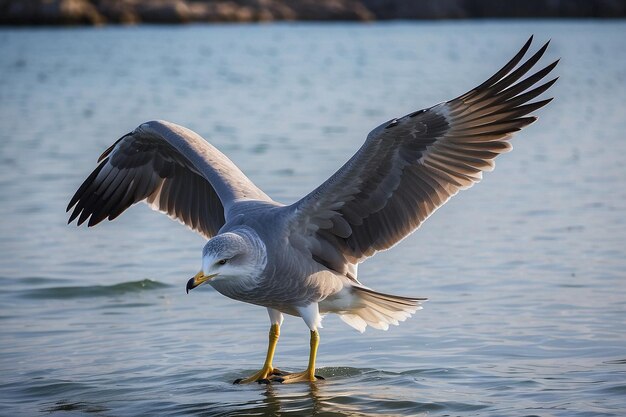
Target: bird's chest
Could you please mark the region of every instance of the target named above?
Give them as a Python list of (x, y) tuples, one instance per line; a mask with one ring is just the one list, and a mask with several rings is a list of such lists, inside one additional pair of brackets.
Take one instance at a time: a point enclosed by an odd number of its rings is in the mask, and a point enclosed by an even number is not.
[(211, 286), (223, 295), (236, 300), (246, 302), (253, 302), (258, 284), (257, 279), (252, 279), (248, 277), (228, 277), (227, 279), (215, 280), (210, 283)]
[(295, 307), (302, 306), (319, 301), (322, 295), (317, 284), (319, 280), (315, 278), (315, 271), (311, 271), (307, 268), (281, 268), (273, 267), (265, 270), (263, 274), (253, 281), (241, 281), (231, 280), (212, 283), (213, 287), (222, 294), (232, 299), (257, 305), (272, 308), (290, 314), (295, 314)]

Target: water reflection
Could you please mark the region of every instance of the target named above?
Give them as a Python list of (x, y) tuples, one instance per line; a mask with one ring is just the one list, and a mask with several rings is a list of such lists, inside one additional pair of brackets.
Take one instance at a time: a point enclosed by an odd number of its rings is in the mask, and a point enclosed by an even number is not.
[[(354, 416), (356, 411), (354, 408), (346, 404), (336, 403), (331, 403), (328, 401), (330, 394), (325, 391), (326, 382), (310, 383), (293, 386), (267, 385), (261, 394), (262, 400), (251, 402), (241, 410), (234, 410), (231, 415), (238, 416), (249, 416), (252, 411), (256, 415), (269, 417), (278, 415), (289, 416), (319, 415), (332, 416)], [(344, 393), (347, 397), (350, 393)]]
[[(625, 283), (626, 187), (624, 95), (626, 32), (625, 22), (522, 22), (464, 22), (310, 25), (209, 26), (82, 29), (0, 29), (0, 144), (0, 323), (0, 397), (5, 415), (36, 415), (43, 412), (125, 416), (146, 415), (487, 415), (619, 415), (626, 407), (624, 397), (626, 289)], [(64, 207), (98, 156), (113, 140), (146, 120), (162, 118), (193, 128), (227, 153), (259, 187), (278, 200), (291, 203), (320, 184), (355, 152), (371, 128), (388, 119), (454, 97), (492, 73), (533, 32), (537, 39), (553, 39), (550, 58), (563, 57), (553, 101), (535, 124), (513, 139), (514, 150), (500, 159), (496, 170), (470, 191), (454, 198), (403, 243), (365, 263), (359, 270), (361, 281), (385, 292), (429, 297), (431, 301), (412, 319), (386, 332), (354, 333), (335, 317), (325, 319), (319, 356), (326, 381), (310, 386), (233, 386), (230, 382), (256, 366), (266, 347), (266, 311), (230, 300), (208, 291), (189, 298), (184, 293), (186, 278), (197, 271), (203, 240), (167, 218), (142, 207), (132, 208), (117, 220), (92, 229), (67, 227)], [(277, 353), (281, 364), (299, 365), (308, 348), (302, 342), (303, 322), (288, 317)]]
[(297, 387), (298, 391), (287, 394), (279, 391), (282, 387), (278, 387), (273, 385), (268, 385), (266, 390), (263, 394), (263, 416), (270, 416), (279, 414), (288, 415), (308, 412), (312, 415), (318, 414), (322, 407), (320, 396), (320, 390), (317, 383), (313, 383)]

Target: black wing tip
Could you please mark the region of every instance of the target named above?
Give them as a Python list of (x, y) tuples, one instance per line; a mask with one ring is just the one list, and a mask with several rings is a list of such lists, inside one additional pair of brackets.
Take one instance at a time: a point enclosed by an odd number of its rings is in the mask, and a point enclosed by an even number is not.
[[(66, 213), (70, 211), (73, 208), (77, 208), (80, 201), (83, 196), (84, 192), (88, 187), (87, 180), (85, 180), (85, 181), (74, 194), (68, 204), (66, 208)], [(89, 175), (93, 175), (93, 173)]]
[(562, 58), (558, 58), (550, 64), (545, 67), (546, 69), (550, 69), (548, 71), (548, 73), (552, 71), (559, 63), (561, 59)]
[(529, 48), (532, 43), (534, 39), (534, 34), (531, 34), (526, 42), (522, 48), (522, 50), (527, 49)]
[[(554, 96), (549, 98), (545, 99), (532, 103), (532, 104), (536, 105), (536, 107), (534, 111), (541, 109), (554, 100)], [(528, 117), (534, 119), (527, 124), (528, 126), (538, 120), (539, 117), (533, 115)]]
[(533, 42), (534, 38), (534, 34), (531, 34), (529, 38), (524, 44), (513, 58), (506, 64), (507, 66), (516, 61), (518, 62), (525, 56)]
[(527, 41), (526, 41), (522, 47), (518, 52), (516, 55), (516, 57), (521, 54), (520, 58), (524, 56), (528, 50), (533, 42), (534, 38), (534, 34), (531, 34)]
[[(498, 85), (503, 83), (510, 85), (520, 78), (524, 76), (529, 70), (535, 66), (538, 61), (542, 58), (546, 51), (549, 45), (550, 41), (548, 41), (530, 57), (525, 61), (518, 66), (515, 70), (512, 70), (503, 76), (494, 86)], [(507, 79), (509, 82), (507, 83)]]
[[(549, 46), (550, 42), (550, 40), (548, 40), (545, 44), (534, 53), (526, 62), (533, 60), (535, 60), (535, 62), (539, 61), (541, 58), (545, 53)], [(533, 63), (533, 65), (531, 67), (535, 65)]]
[(87, 226), (88, 227), (92, 227), (100, 223), (103, 219), (98, 219), (92, 215), (93, 216), (90, 216)]
[[(527, 103), (525, 106), (532, 106), (532, 110), (528, 111), (531, 112), (537, 110), (543, 107), (551, 102), (554, 98), (555, 97), (551, 97), (543, 99), (533, 102)], [(524, 106), (520, 106), (523, 107), (525, 107)]]
[(98, 224), (104, 220), (107, 216), (101, 218), (93, 211), (84, 206), (82, 208), (80, 205), (80, 200), (69, 207), (67, 211), (73, 206), (76, 205), (67, 222), (68, 225), (78, 218), (76, 225), (77, 227), (80, 226), (88, 220), (89, 220), (87, 226), (92, 227)]
[[(519, 71), (521, 67), (528, 65), (529, 61), (538, 61), (549, 45), (550, 41), (546, 42), (539, 50), (518, 67), (518, 66), (528, 51), (534, 39), (534, 34), (531, 34), (529, 38), (518, 52), (501, 68), (485, 81), (466, 93), (458, 97), (458, 99), (464, 98), (500, 83), (511, 74)], [(534, 63), (529, 66), (534, 66)]]
[(524, 127), (531, 124), (535, 122), (538, 118), (537, 116), (531, 115), (532, 116), (527, 116), (518, 118), (517, 120), (518, 120), (522, 123), (522, 127)]
[(539, 87), (546, 87), (546, 89), (549, 88), (557, 82), (558, 79), (559, 81), (560, 76), (556, 76), (556, 77), (546, 82), (542, 85)]
[[(534, 77), (538, 78), (532, 82), (535, 86), (542, 79), (552, 72), (557, 65), (560, 61), (560, 58), (538, 71), (536, 73), (522, 81), (523, 82)], [(544, 92), (552, 86), (561, 76), (555, 76), (554, 78), (537, 87), (535, 87), (532, 85), (527, 88), (532, 88), (530, 91), (543, 88), (545, 90), (541, 91)]]
[(73, 222), (80, 213), (83, 210), (79, 210), (77, 206), (72, 212), (69, 218), (68, 223), (69, 224)]

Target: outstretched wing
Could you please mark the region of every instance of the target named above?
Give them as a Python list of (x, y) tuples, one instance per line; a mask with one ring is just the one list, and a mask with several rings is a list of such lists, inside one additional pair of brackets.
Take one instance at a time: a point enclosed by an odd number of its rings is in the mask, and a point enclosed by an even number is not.
[(370, 132), (365, 143), (353, 157), (328, 180), (304, 198), (289, 207), (292, 211), (291, 238), (293, 244), (310, 251), (313, 258), (327, 267), (350, 276), (355, 276), (356, 264), (377, 251), (389, 248), (412, 232), (438, 208), (459, 191), (470, 187), (482, 178), (482, 172), (492, 170), (496, 156), (511, 149), (508, 140), (512, 134), (536, 120), (528, 114), (547, 104), (551, 99), (529, 102), (553, 85), (557, 78), (536, 86), (556, 65), (557, 61), (520, 81), (538, 61), (546, 50), (548, 42), (515, 70), (532, 43), (532, 36), (515, 57), (487, 81), (458, 98), (387, 122)]
[(208, 238), (214, 236), (224, 223), (230, 206), (234, 201), (247, 199), (270, 200), (228, 158), (193, 131), (169, 122), (152, 121), (143, 124), (117, 141), (100, 156), (97, 167), (79, 188), (69, 203), (67, 211), (73, 208), (68, 224), (78, 217), (78, 226), (89, 219), (88, 226), (94, 226), (106, 218), (113, 220), (132, 205), (140, 201), (145, 201), (152, 207), (169, 215)]

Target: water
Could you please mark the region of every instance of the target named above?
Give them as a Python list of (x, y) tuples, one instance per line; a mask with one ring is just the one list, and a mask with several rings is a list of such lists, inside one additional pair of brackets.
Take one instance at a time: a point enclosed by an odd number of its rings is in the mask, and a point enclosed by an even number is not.
[[(625, 166), (626, 26), (623, 22), (488, 22), (152, 27), (81, 29), (4, 29), (0, 31), (0, 315), (0, 415), (330, 415), (617, 416), (626, 413), (626, 347)], [(91, 229), (66, 226), (65, 205), (104, 148), (143, 121), (161, 117), (192, 128), (226, 152), (259, 186), (279, 201), (292, 202), (322, 182), (358, 148), (371, 128), (388, 119), (457, 96), (492, 75), (533, 32), (539, 41), (553, 38), (545, 63), (562, 56), (552, 104), (538, 112), (540, 120), (515, 138), (513, 152), (498, 158), (497, 169), (471, 190), (455, 197), (401, 245), (366, 262), (360, 269), (360, 279), (378, 290), (431, 298), (423, 311), (397, 328), (358, 334), (333, 316), (325, 318), (317, 366), (326, 380), (313, 386), (233, 386), (230, 382), (261, 367), (266, 346), (268, 323), (264, 310), (230, 300), (205, 287), (186, 296), (185, 283), (200, 267), (201, 238), (143, 206), (134, 207), (114, 222)], [(286, 319), (275, 364), (292, 372), (304, 368), (308, 351), (308, 332), (300, 319)]]

